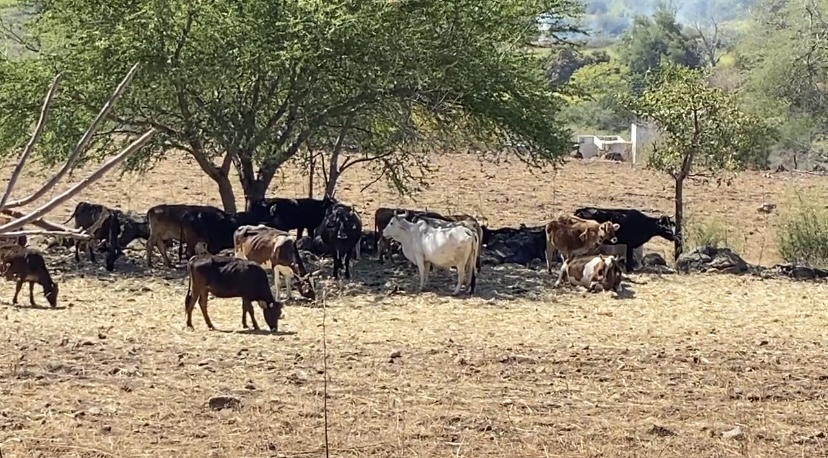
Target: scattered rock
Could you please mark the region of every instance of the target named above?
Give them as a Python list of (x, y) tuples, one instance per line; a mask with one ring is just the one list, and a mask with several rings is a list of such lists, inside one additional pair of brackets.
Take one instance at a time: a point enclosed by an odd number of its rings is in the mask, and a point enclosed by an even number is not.
[(201, 367), (210, 365), (216, 362), (215, 360), (211, 358), (207, 358), (198, 362), (197, 365)]
[(765, 202), (756, 209), (760, 213), (764, 213), (768, 214), (773, 212), (776, 208), (777, 204), (769, 202)]
[(648, 432), (651, 434), (661, 437), (665, 437), (672, 436), (676, 435), (676, 432), (666, 427), (658, 425), (653, 425), (651, 429)]
[(608, 152), (610, 153), (606, 153), (601, 156), (602, 159), (607, 160), (619, 162), (623, 162), (624, 158), (622, 154), (618, 152)]
[(305, 383), (309, 378), (308, 374), (304, 370), (296, 369), (293, 373), (288, 376), (288, 379), (298, 384)]
[(498, 361), (502, 363), (507, 363), (530, 364), (535, 364), (539, 361), (537, 359), (526, 355), (502, 355)]
[(402, 355), (402, 351), (398, 349), (396, 349), (391, 352), (390, 357), (391, 359), (400, 358)]
[(209, 399), (208, 402), (209, 407), (214, 410), (235, 409), (239, 408), (241, 404), (241, 400), (235, 396), (227, 395), (217, 395), (219, 396), (214, 396)]
[(455, 358), (454, 363), (460, 365), (467, 365), (468, 363), (467, 359), (464, 356), (460, 355)]
[(744, 434), (742, 430), (739, 426), (736, 426), (736, 427), (728, 431), (723, 432), (722, 434), (722, 438), (726, 440), (735, 439), (736, 439), (740, 438), (744, 436)]
[(749, 271), (749, 266), (743, 259), (729, 248), (718, 248), (710, 246), (702, 246), (681, 255), (677, 261), (677, 269), (683, 273), (716, 271), (722, 273), (739, 274), (744, 273)]
[(108, 434), (112, 432), (112, 426), (110, 425), (103, 425), (101, 428), (101, 432), (105, 434)]
[(661, 254), (653, 252), (644, 255), (641, 262), (643, 266), (648, 267), (667, 266), (667, 262)]

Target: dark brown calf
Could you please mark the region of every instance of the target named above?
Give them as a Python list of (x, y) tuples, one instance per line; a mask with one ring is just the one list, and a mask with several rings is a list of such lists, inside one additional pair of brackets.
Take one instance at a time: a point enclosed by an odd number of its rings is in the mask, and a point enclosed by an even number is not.
[(208, 328), (215, 329), (210, 319), (207, 311), (208, 293), (212, 293), (217, 298), (241, 298), (243, 307), (242, 326), (247, 329), (246, 314), (250, 314), (253, 328), (258, 330), (259, 326), (255, 319), (252, 302), (258, 301), (268, 325), (273, 332), (278, 331), (278, 322), (281, 317), (281, 303), (273, 298), (266, 272), (263, 268), (254, 262), (233, 257), (200, 254), (189, 259), (187, 266), (189, 279), (188, 292), (185, 300), (186, 326), (192, 328), (192, 311), (197, 300)]
[(59, 289), (57, 284), (52, 279), (46, 267), (45, 261), (41, 253), (36, 250), (15, 245), (0, 247), (0, 273), (8, 280), (17, 282), (12, 304), (18, 304), (18, 296), (24, 282), (29, 282), (30, 306), (37, 307), (33, 295), (33, 287), (36, 282), (43, 287), (43, 292), (51, 307), (56, 307)]

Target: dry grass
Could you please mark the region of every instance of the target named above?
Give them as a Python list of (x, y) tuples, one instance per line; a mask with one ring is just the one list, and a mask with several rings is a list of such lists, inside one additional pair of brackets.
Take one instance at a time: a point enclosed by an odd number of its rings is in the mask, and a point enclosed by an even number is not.
[[(634, 275), (623, 298), (548, 289), (553, 280), (544, 273), (513, 266), (483, 269), (478, 298), (448, 298), (453, 275), (441, 272), (424, 295), (411, 295), (413, 270), (402, 265), (384, 272), (370, 259), (358, 262), (355, 281), (336, 285), (326, 280), (329, 299), (327, 318), (330, 438), (334, 456), (408, 456), (527, 457), (554, 456), (750, 457), (823, 456), (826, 450), (828, 313), (824, 300), (828, 285), (746, 277)], [(6, 282), (0, 300), (0, 449), (5, 457), (159, 457), (323, 456), (322, 310), (289, 304), (280, 336), (240, 332), (240, 305), (234, 300), (211, 300), (211, 315), (221, 331), (209, 332), (196, 311), (194, 332), (184, 330), (183, 302), (186, 286), (182, 270), (143, 270), (140, 251), (130, 249), (131, 265), (120, 261), (114, 276), (86, 263), (78, 269), (67, 253), (52, 253), (48, 259), (62, 285), (60, 310), (10, 307), (11, 284)], [(481, 166), (459, 155), (444, 161), (432, 188), (419, 197), (419, 207), (484, 214), (492, 226), (539, 222), (554, 213), (588, 203), (670, 211), (670, 183), (655, 175), (623, 165), (596, 163), (567, 165), (557, 176), (554, 195), (551, 172), (531, 177), (519, 165)], [(768, 179), (748, 173), (726, 189), (691, 187), (689, 207), (697, 218), (707, 215), (728, 221), (747, 235), (747, 259), (773, 261), (772, 234), (773, 214), (766, 220), (754, 210), (763, 201), (775, 201), (789, 185), (825, 192), (825, 178)], [(161, 202), (216, 203), (214, 186), (186, 161), (169, 160), (143, 178), (109, 178), (79, 198), (140, 210)], [(339, 194), (370, 214), (379, 205), (404, 203), (380, 187), (358, 193), (371, 178), (349, 170)], [(206, 406), (208, 397), (229, 393), (241, 399), (240, 408), (215, 411)], [(282, 195), (304, 195), (301, 177), (290, 174), (276, 185)], [(62, 222), (74, 206), (74, 201), (53, 215)], [(743, 433), (732, 439), (721, 435), (738, 427)]]

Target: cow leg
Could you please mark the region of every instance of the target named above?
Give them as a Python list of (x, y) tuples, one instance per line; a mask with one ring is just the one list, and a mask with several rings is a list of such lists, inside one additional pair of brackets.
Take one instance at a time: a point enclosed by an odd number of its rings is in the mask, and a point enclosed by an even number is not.
[[(94, 264), (96, 260), (94, 252), (95, 244), (92, 240), (86, 242), (86, 247), (89, 254), (90, 262)], [(94, 240), (94, 242), (97, 242), (97, 240)]]
[(553, 288), (558, 288), (561, 284), (563, 281), (568, 279), (568, 266), (565, 260), (559, 272), (558, 278), (555, 283), (554, 282)]
[(156, 245), (160, 252), (165, 266), (169, 268), (170, 267), (172, 267), (172, 264), (166, 249), (166, 244), (161, 240), (157, 240)]
[(632, 273), (635, 267), (634, 248), (631, 244), (626, 244), (626, 251), (625, 264), (627, 273)]
[(76, 241), (74, 247), (74, 253), (75, 261), (79, 263), (80, 262), (79, 249), (80, 241)]
[(37, 307), (37, 304), (35, 303), (33, 291), (34, 286), (34, 282), (29, 281), (29, 287), (30, 305), (33, 307)]
[(420, 278), (419, 293), (423, 290), (425, 285), (427, 274), (426, 265), (427, 261), (426, 262), (422, 255), (421, 255), (416, 258), (416, 262), (418, 269)]
[(350, 280), (351, 276), (350, 270), (352, 254), (352, 250), (348, 250), (344, 255), (344, 260), (345, 278)]
[(188, 294), (185, 299), (185, 304), (186, 326), (187, 328), (192, 329), (194, 328), (192, 324), (192, 314), (196, 300), (200, 298), (193, 294)]
[(339, 278), (339, 271), (341, 267), (341, 263), (340, 254), (338, 250), (334, 250), (333, 255), (334, 262), (333, 269), (333, 274), (334, 278), (338, 280)]
[(555, 248), (551, 241), (547, 240), (546, 247), (546, 259), (547, 271), (550, 275), (552, 272), (552, 260), (555, 254)]
[(206, 324), (210, 330), (216, 330), (212, 323), (209, 317), (207, 309), (208, 295), (207, 291), (206, 293), (199, 296), (199, 305), (204, 318)]
[(277, 267), (273, 267), (274, 280), (275, 290), (275, 300), (280, 303), (281, 300), (281, 276), (279, 272)]
[(254, 330), (261, 330), (256, 320), (255, 315), (255, 311), (251, 301), (246, 299), (242, 299), (243, 313), (243, 327), (247, 330), (247, 326), (245, 318), (246, 314), (249, 314), (251, 319), (251, 323)]
[[(291, 290), (292, 285), (291, 284), (293, 280), (293, 275), (289, 274), (285, 274), (284, 277), (285, 286), (286, 290), (287, 298), (288, 301), (292, 300), (292, 288)], [(277, 301), (279, 301), (278, 298)]]
[(22, 279), (17, 281), (15, 289), (14, 298), (13, 296), (12, 304), (17, 304), (18, 302), (18, 296), (23, 284), (23, 280)]
[(375, 249), (377, 252), (378, 257), (377, 259), (380, 264), (384, 264), (383, 257), (386, 245), (386, 238), (379, 233), (377, 235), (377, 241), (375, 245)]
[(453, 294), (456, 295), (460, 293), (461, 287), (466, 279), (466, 267), (465, 263), (456, 266), (457, 274), (458, 275), (457, 284)]

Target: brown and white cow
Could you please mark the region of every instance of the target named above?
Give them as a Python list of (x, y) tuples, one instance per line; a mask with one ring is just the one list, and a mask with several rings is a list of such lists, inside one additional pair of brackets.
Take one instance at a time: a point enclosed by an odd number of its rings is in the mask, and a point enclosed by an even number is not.
[(309, 273), (306, 270), (295, 244), (295, 239), (286, 232), (263, 225), (245, 225), (239, 227), (234, 233), (234, 249), (236, 257), (256, 262), (264, 267), (269, 266), (273, 269), (276, 292), (276, 300), (280, 301), (281, 279), (284, 275), (288, 300), (291, 299), (291, 283), (296, 281), (300, 293), (303, 297), (314, 300), (315, 296), (313, 277), (321, 271)]
[(621, 283), (622, 272), (618, 259), (614, 256), (588, 255), (565, 260), (560, 270), (558, 278), (553, 287), (557, 289), (563, 281), (567, 281), (571, 284), (584, 286), (590, 291), (614, 291), (619, 294), (622, 290)]
[(595, 221), (584, 219), (569, 215), (560, 215), (545, 225), (546, 239), (547, 272), (552, 273), (551, 264), (556, 249), (560, 251), (565, 261), (576, 256), (584, 255), (598, 249), (599, 245), (605, 241), (612, 243), (616, 242), (615, 232), (619, 230), (620, 225), (611, 222), (599, 223)]

